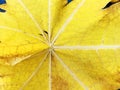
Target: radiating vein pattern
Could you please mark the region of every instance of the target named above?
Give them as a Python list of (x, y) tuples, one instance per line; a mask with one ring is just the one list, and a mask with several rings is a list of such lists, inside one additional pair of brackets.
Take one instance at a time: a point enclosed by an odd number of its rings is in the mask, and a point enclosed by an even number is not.
[[(0, 26), (0, 29), (9, 30), (11, 31), (20, 33), (38, 40), (48, 45), (49, 47), (48, 49), (47, 47), (47, 52), (43, 52), (45, 53), (45, 55), (40, 61), (38, 64), (38, 65), (31, 73), (27, 79), (28, 80), (24, 80), (23, 84), (20, 88), (19, 86), (19, 90), (23, 90), (30, 82), (33, 78), (38, 72), (44, 63), (46, 59), (47, 60), (48, 60), (47, 66), (46, 67), (48, 68), (47, 75), (48, 80), (47, 83), (49, 90), (52, 90), (52, 68), (53, 70), (52, 66), (53, 62), (52, 64), (52, 60), (54, 56), (56, 59), (62, 66), (72, 78), (73, 79), (78, 83), (78, 86), (80, 86), (85, 90), (89, 90), (89, 87), (81, 80), (80, 79), (67, 65), (64, 61), (62, 57), (61, 57), (55, 52), (58, 50), (60, 50), (64, 52), (66, 49), (66, 51), (75, 50), (95, 50), (98, 56), (99, 57), (96, 57), (101, 59), (101, 57), (97, 51), (102, 50), (115, 50), (120, 49), (120, 45), (104, 45), (104, 39), (106, 31), (104, 33), (101, 40), (102, 44), (100, 45), (84, 45), (66, 46), (68, 45), (60, 46), (54, 46), (54, 44), (61, 34), (63, 34), (62, 32), (66, 31), (65, 30), (65, 29), (71, 21), (80, 8), (82, 7), (86, 0), (79, 0), (81, 1), (76, 7), (66, 20), (63, 25), (62, 25), (53, 39), (54, 40), (51, 40), (52, 32), (51, 28), (52, 18), (53, 20), (52, 15), (53, 14), (51, 10), (52, 9), (51, 7), (53, 3), (52, 4), (52, 0), (47, 0), (48, 4), (48, 12), (47, 10), (48, 15), (48, 19), (47, 23), (48, 27), (48, 32), (43, 30), (35, 18), (29, 10), (27, 6), (26, 6), (22, 0), (18, 0), (19, 3), (25, 11), (32, 21), (36, 26), (39, 31), (40, 31), (40, 35), (43, 36), (44, 40), (43, 40), (39, 37), (35, 36), (35, 35), (28, 32), (24, 32), (23, 30), (18, 29), (5, 26)], [(39, 52), (39, 57), (43, 56), (40, 53)], [(68, 2), (71, 2), (73, 0), (68, 0)], [(35, 56), (34, 55), (30, 55), (30, 57), (31, 59), (31, 56)], [(70, 64), (71, 64), (73, 65), (74, 64), (70, 62)], [(71, 54), (74, 56), (75, 56), (75, 54)], [(24, 59), (28, 58), (27, 56), (26, 58), (22, 58)], [(43, 78), (42, 76), (40, 79)], [(78, 51), (77, 53), (79, 54)], [(83, 66), (78, 66), (81, 67)], [(78, 57), (77, 55), (76, 57)], [(38, 8), (39, 10), (39, 7)], [(76, 41), (77, 43), (77, 40)], [(73, 61), (74, 63), (74, 60)], [(76, 63), (75, 64), (76, 66)], [(44, 81), (43, 82), (44, 84)]]
[(82, 7), (86, 0), (82, 0), (75, 9), (66, 21), (63, 25), (58, 31), (52, 42), (52, 45), (60, 35), (65, 29), (66, 27), (70, 22), (79, 9)]
[(47, 52), (45, 56), (39, 64), (34, 71), (30, 76), (29, 78), (28, 76), (28, 78), (24, 83), (19, 90), (23, 90), (25, 87), (31, 80), (37, 73), (42, 65), (43, 65), (44, 61), (47, 59), (49, 52)]
[(33, 16), (25, 5), (22, 1), (23, 0), (18, 0), (18, 1), (20, 4), (24, 9), (33, 21), (34, 22), (36, 26), (42, 34), (44, 38), (46, 41), (47, 42), (48, 42), (46, 37), (42, 29), (36, 20)]
[(81, 86), (82, 86), (84, 90), (89, 90), (87, 86), (80, 80), (78, 78), (69, 68), (58, 55), (53, 51), (52, 52), (53, 54), (61, 64), (69, 73), (79, 84)]

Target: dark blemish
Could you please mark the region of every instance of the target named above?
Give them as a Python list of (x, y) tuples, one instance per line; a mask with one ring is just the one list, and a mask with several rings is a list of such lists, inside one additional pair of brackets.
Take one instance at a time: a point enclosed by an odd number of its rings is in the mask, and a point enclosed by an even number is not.
[(120, 2), (120, 0), (119, 0), (115, 2), (111, 2), (107, 3), (107, 4), (103, 9), (109, 8), (111, 6), (119, 2)]
[[(48, 32), (44, 30), (43, 32), (48, 35)], [(38, 34), (41, 36), (43, 36), (43, 34)]]
[(44, 30), (44, 33), (48, 34), (48, 32)]
[(113, 2), (109, 2), (103, 9), (105, 9), (109, 7), (114, 4)]
[(3, 42), (1, 41), (0, 41), (1, 44)]
[(1, 8), (0, 7), (0, 12), (5, 13), (7, 11), (5, 10)]
[(38, 35), (42, 36), (44, 35), (40, 34)]
[(6, 0), (0, 0), (0, 6), (2, 4), (6, 4)]
[(116, 89), (119, 90), (120, 90), (120, 89)]

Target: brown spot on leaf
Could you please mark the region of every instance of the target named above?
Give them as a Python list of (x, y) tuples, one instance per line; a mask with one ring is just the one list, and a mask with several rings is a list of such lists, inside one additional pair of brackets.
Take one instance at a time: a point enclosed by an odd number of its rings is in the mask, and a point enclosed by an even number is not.
[(52, 90), (69, 90), (69, 85), (67, 81), (59, 76), (53, 76), (52, 79)]
[(0, 56), (0, 59), (6, 60), (11, 59), (18, 57), (20, 57), (24, 55), (19, 55), (15, 54), (17, 55), (13, 55), (9, 56), (11, 55), (5, 56)]
[(13, 75), (11, 74), (0, 74), (0, 78), (4, 78), (5, 77)]
[[(12, 64), (10, 63), (15, 61), (16, 62), (18, 57), (19, 61), (20, 59), (20, 58), (24, 60), (25, 59), (27, 58), (23, 58), (28, 56), (30, 55), (26, 55), (18, 54), (14, 55), (10, 54), (12, 55), (0, 56), (0, 64), (10, 65)], [(21, 61), (22, 61), (22, 60), (21, 59)]]
[(120, 83), (120, 78), (115, 81), (119, 83)]
[(116, 82), (120, 84), (120, 71), (119, 71), (112, 77), (114, 77)]

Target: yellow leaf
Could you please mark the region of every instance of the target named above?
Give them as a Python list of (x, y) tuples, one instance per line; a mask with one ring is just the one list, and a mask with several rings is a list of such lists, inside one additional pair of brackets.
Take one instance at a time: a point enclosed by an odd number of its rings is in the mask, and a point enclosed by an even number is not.
[(119, 33), (120, 25), (120, 10), (119, 12), (120, 6), (119, 0), (73, 0), (68, 3), (68, 0), (8, 0), (6, 4), (1, 4), (0, 8), (6, 10), (6, 12), (0, 12), (0, 69), (0, 90), (119, 90), (120, 86), (120, 50), (120, 31)]

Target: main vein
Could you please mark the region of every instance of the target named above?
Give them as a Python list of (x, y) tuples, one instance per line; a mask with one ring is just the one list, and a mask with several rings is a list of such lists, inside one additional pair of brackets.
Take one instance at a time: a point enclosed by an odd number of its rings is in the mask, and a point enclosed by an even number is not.
[(53, 51), (52, 52), (57, 59), (61, 64), (69, 73), (74, 79), (75, 80), (79, 83), (79, 85), (83, 87), (84, 90), (89, 90), (87, 86), (79, 79), (78, 78), (69, 68), (58, 55)]
[(52, 57), (52, 52), (50, 50), (49, 52), (49, 90), (52, 90), (52, 58), (51, 55)]
[(34, 35), (27, 32), (25, 32), (19, 29), (9, 27), (5, 26), (0, 26), (1, 29), (8, 30), (21, 33), (25, 35), (36, 39), (41, 41), (42, 42), (47, 44), (47, 43), (38, 37)]
[(107, 49), (105, 50), (110, 49), (116, 50), (114, 49), (120, 49), (120, 45), (97, 45), (87, 46), (83, 46), (77, 45), (79, 46), (75, 45), (77, 46), (54, 46), (55, 49), (63, 49), (67, 50), (66, 49), (73, 50), (77, 49), (75, 50), (94, 50)]
[(39, 70), (40, 68), (43, 64), (47, 57), (49, 53), (48, 51), (45, 56), (39, 64), (34, 71), (30, 76), (24, 83), (19, 90), (23, 90), (25, 87), (31, 80), (36, 74)]
[(50, 44), (51, 42), (51, 2), (52, 1), (48, 0), (48, 38)]
[(42, 29), (39, 24), (33, 16), (29, 10), (22, 1), (23, 0), (18, 0), (18, 1), (20, 4), (24, 9), (31, 19), (32, 19), (36, 26), (42, 34), (47, 43), (48, 43), (47, 39)]
[(86, 0), (81, 0), (83, 1), (78, 4), (78, 5), (69, 17), (66, 21), (58, 31), (58, 32), (52, 41), (52, 44), (55, 42), (60, 35), (65, 29), (66, 27), (70, 22), (79, 9), (81, 7), (82, 7)]

